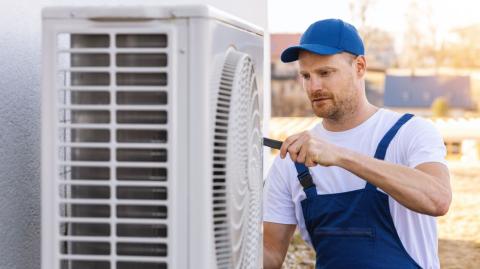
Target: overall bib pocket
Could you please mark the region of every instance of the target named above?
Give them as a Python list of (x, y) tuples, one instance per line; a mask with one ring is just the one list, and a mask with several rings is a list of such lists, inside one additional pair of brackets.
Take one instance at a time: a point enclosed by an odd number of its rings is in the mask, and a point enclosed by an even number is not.
[(336, 227), (317, 227), (314, 231), (314, 240), (316, 248), (317, 258), (317, 263), (323, 264), (329, 268), (329, 263), (336, 264), (350, 265), (353, 266), (359, 262), (357, 257), (361, 257), (367, 260), (373, 257), (375, 245), (375, 232), (374, 228), (364, 227), (350, 227), (346, 228)]
[(328, 228), (319, 227), (314, 230), (315, 237), (322, 237), (326, 236), (339, 237), (362, 237), (374, 239), (375, 235), (374, 234), (374, 230), (371, 228), (365, 227), (364, 229), (363, 227), (357, 228), (336, 228), (338, 227)]

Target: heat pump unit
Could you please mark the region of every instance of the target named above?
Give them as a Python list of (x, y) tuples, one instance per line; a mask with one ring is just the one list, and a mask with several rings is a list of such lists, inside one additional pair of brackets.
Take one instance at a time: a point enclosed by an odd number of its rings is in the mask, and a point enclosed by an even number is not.
[(110, 269), (261, 268), (261, 237), (262, 146), (261, 141), (263, 61), (263, 33), (259, 28), (206, 6), (159, 6), (155, 7), (74, 7), (48, 8), (43, 10), (42, 163), (42, 269)]

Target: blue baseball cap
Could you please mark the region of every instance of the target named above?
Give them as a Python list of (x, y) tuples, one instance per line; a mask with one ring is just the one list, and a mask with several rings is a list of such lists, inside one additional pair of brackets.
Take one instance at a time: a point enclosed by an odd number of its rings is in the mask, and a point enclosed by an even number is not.
[(348, 52), (354, 55), (365, 55), (363, 42), (356, 29), (354, 26), (339, 19), (327, 19), (325, 20), (321, 20), (311, 24), (301, 37), (299, 45), (290, 47), (284, 50), (281, 55), (281, 60), (286, 63), (298, 60), (299, 52), (301, 50), (305, 50), (316, 54), (325, 55), (331, 55), (343, 52)]

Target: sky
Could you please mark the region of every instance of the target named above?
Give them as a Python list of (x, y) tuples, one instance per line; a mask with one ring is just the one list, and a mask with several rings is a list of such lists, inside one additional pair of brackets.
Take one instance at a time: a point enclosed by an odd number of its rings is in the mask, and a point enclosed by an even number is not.
[[(329, 18), (340, 18), (355, 25), (357, 23), (353, 19), (349, 8), (349, 4), (352, 0), (268, 0), (269, 30), (272, 33), (289, 33), (302, 32), (313, 22), (317, 20)], [(431, 9), (431, 15), (425, 14), (421, 18), (420, 22), (429, 20), (437, 26), (438, 30), (437, 38), (441, 39), (450, 30), (459, 27), (480, 23), (480, 1), (470, 0), (417, 0), (418, 5)], [(367, 25), (381, 28), (394, 36), (396, 40), (396, 50), (402, 44), (402, 40), (405, 34), (406, 24), (406, 12), (412, 0), (373, 0), (373, 4), (367, 13)]]

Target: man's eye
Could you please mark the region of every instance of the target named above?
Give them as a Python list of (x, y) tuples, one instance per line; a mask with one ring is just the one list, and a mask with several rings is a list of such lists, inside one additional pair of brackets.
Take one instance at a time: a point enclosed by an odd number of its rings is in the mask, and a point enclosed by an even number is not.
[(319, 73), (321, 74), (319, 75), (324, 76), (328, 76), (330, 73), (330, 71), (323, 71)]
[(311, 77), (310, 76), (306, 74), (303, 74), (301, 75), (303, 79), (307, 80)]

